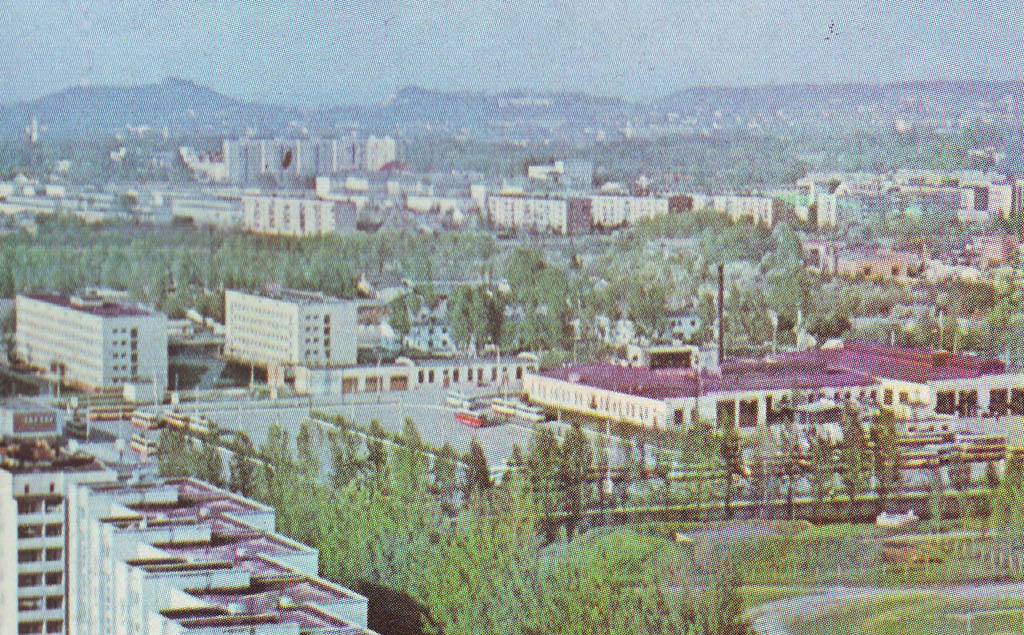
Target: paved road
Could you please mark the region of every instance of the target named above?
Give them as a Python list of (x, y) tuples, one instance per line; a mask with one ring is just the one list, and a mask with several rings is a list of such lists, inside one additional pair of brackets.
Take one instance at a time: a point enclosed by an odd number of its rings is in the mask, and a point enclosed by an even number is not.
[(806, 615), (824, 603), (837, 602), (852, 602), (862, 600), (877, 600), (893, 596), (925, 596), (939, 594), (966, 597), (1019, 597), (1024, 591), (1024, 582), (1010, 582), (978, 585), (966, 585), (939, 587), (836, 587), (820, 593), (772, 601), (749, 609), (746, 613), (746, 617), (751, 620), (755, 631), (759, 635), (793, 635), (788, 626), (795, 618)]

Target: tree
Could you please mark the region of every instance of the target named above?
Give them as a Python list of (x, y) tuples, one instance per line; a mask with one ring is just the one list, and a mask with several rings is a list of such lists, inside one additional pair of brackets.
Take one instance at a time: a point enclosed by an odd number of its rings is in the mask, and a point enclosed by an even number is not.
[(388, 455), (383, 440), (387, 435), (377, 419), (373, 419), (370, 424), (369, 437), (366, 443), (367, 449), (367, 463), (372, 472), (374, 484), (380, 487), (386, 485), (388, 478)]
[(219, 487), (224, 486), (224, 466), (219, 447), (219, 430), (211, 424), (209, 431), (202, 439), (196, 474), (200, 479)]
[(490, 469), (483, 449), (475, 435), (471, 439), (469, 450), (465, 458), (466, 468), (465, 482), (466, 494), (470, 497), (477, 494), (482, 495), (493, 485), (490, 474)]
[(840, 470), (841, 479), (849, 500), (851, 517), (855, 516), (856, 503), (859, 496), (866, 488), (867, 482), (866, 476), (867, 466), (866, 437), (862, 426), (855, 410), (849, 407), (844, 407), (841, 424), (843, 437), (839, 448)]
[(458, 457), (457, 453), (449, 443), (445, 442), (434, 459), (433, 472), (435, 489), (443, 501), (450, 503), (455, 492), (459, 488)]
[(401, 491), (409, 495), (417, 495), (422, 489), (429, 463), (423, 443), (418, 430), (412, 419), (407, 417), (404, 423), (403, 430), (400, 440), (400, 446), (396, 453), (396, 471), (397, 483)]
[(734, 426), (729, 426), (723, 431), (720, 441), (720, 455), (723, 465), (725, 479), (724, 502), (724, 512), (727, 519), (732, 518), (732, 510), (731, 505), (733, 496), (734, 476), (740, 473), (742, 462), (738, 429)]
[(940, 528), (945, 505), (945, 485), (940, 470), (936, 468), (931, 471), (929, 478), (929, 493), (928, 502), (930, 521), (934, 530), (938, 530)]
[(547, 426), (538, 426), (530, 439), (526, 457), (526, 473), (534, 503), (539, 512), (538, 522), (540, 531), (544, 534), (548, 542), (553, 542), (557, 537), (558, 526), (555, 517), (558, 510), (559, 494), (560, 447), (553, 431)]
[(255, 451), (251, 440), (245, 432), (239, 431), (235, 433), (234, 451), (229, 464), (229, 489), (246, 497), (253, 497), (256, 492), (256, 482), (255, 478), (256, 464), (253, 458)]
[(835, 453), (836, 447), (831, 438), (812, 427), (807, 432), (810, 465), (809, 478), (816, 506), (815, 515), (821, 514), (825, 499), (833, 489), (836, 475)]
[(161, 432), (157, 447), (158, 464), (158, 471), (161, 477), (176, 477), (193, 476), (196, 472), (196, 454), (190, 438), (180, 430), (173, 428), (165, 428)]
[(801, 466), (799, 458), (800, 452), (800, 443), (799, 432), (792, 420), (787, 420), (780, 434), (779, 441), (779, 449), (777, 457), (777, 470), (786, 484), (786, 518), (792, 520), (795, 514), (794, 497), (796, 484), (800, 476)]
[(873, 447), (873, 463), (875, 478), (875, 489), (877, 496), (879, 512), (884, 511), (889, 494), (898, 489), (901, 475), (900, 469), (901, 461), (899, 454), (899, 446), (896, 442), (897, 438), (895, 417), (891, 411), (883, 410), (873, 419), (869, 434)]
[(313, 438), (312, 422), (308, 420), (304, 420), (300, 425), (300, 429), (296, 437), (296, 445), (298, 464), (298, 469), (307, 476), (314, 477), (318, 476), (320, 471), (320, 466)]
[(566, 514), (567, 537), (571, 540), (582, 518), (582, 514), (588, 501), (591, 487), (589, 477), (593, 469), (593, 451), (589, 441), (583, 433), (579, 422), (574, 422), (567, 433), (561, 449), (561, 463), (560, 467), (563, 491), (563, 508)]
[(349, 422), (341, 416), (336, 419), (337, 426), (329, 435), (331, 450), (331, 481), (336, 488), (340, 489), (344, 487), (361, 473), (367, 461), (361, 455), (361, 441)]

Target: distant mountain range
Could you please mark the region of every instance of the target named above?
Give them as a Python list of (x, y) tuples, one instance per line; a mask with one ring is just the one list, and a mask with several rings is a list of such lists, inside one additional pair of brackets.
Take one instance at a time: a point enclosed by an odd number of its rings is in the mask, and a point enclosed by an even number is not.
[(126, 125), (145, 125), (178, 133), (236, 134), (250, 127), (264, 133), (279, 133), (292, 124), (314, 131), (353, 126), (380, 131), (474, 133), (485, 131), (544, 131), (570, 135), (577, 131), (718, 118), (726, 121), (783, 118), (789, 121), (812, 120), (826, 113), (854, 118), (868, 113), (913, 118), (955, 117), (972, 112), (1012, 113), (1024, 110), (1024, 81), (993, 82), (915, 82), (882, 85), (856, 84), (689, 88), (662, 98), (640, 103), (576, 92), (507, 91), (502, 93), (444, 92), (414, 87), (403, 88), (381, 104), (369, 106), (339, 105), (314, 109), (240, 101), (185, 79), (169, 78), (161, 82), (147, 85), (74, 87), (33, 100), (0, 105), (0, 137), (20, 136), (34, 116), (52, 135), (65, 136), (122, 131)]

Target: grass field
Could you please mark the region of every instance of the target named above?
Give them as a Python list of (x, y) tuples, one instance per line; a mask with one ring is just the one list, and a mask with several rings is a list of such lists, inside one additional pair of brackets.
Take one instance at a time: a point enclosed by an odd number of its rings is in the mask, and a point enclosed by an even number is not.
[(1024, 598), (984, 598), (954, 597), (935, 594), (907, 594), (874, 600), (829, 602), (793, 620), (789, 625), (794, 635), (842, 635), (846, 634), (871, 635), (990, 635), (1024, 632)]

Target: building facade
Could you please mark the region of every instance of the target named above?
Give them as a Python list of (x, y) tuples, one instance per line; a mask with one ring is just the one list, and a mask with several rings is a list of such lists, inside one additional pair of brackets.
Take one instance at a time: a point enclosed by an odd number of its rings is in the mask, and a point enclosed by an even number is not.
[(23, 446), (0, 444), (0, 633), (20, 634), (67, 633), (67, 611), (74, 598), (68, 578), (67, 527), (68, 497), (78, 484), (111, 481), (116, 476), (88, 456), (67, 453), (46, 445)]
[(355, 230), (355, 218), (354, 209), (332, 200), (290, 197), (282, 197), (261, 195), (242, 197), (241, 225), (248, 231), (256, 233), (299, 237), (320, 235)]
[(167, 318), (164, 314), (112, 301), (92, 293), (73, 296), (50, 294), (18, 295), (16, 299), (15, 355), (30, 365), (85, 389), (105, 389), (122, 387), (127, 384), (151, 382), (158, 393), (167, 387)]
[(304, 184), (317, 176), (328, 176), (359, 170), (375, 171), (395, 160), (396, 145), (394, 139), (387, 137), (380, 138), (371, 136), (365, 140), (353, 135), (341, 138), (269, 139), (228, 139), (223, 141), (222, 149), (228, 181), (232, 184), (241, 185), (291, 186)]
[(487, 213), (489, 221), (497, 227), (554, 233), (564, 235), (583, 233), (589, 231), (591, 226), (591, 202), (587, 198), (521, 194), (517, 193), (489, 194), (487, 200)]
[(592, 221), (595, 227), (606, 228), (611, 228), (634, 224), (642, 219), (666, 215), (669, 213), (669, 199), (664, 197), (650, 196), (605, 195), (590, 196)]
[(229, 289), (225, 295), (226, 333), (224, 353), (227, 358), (264, 367), (304, 365), (315, 367), (332, 367), (356, 363), (358, 332), (356, 303), (316, 293), (277, 288), (258, 295)]

